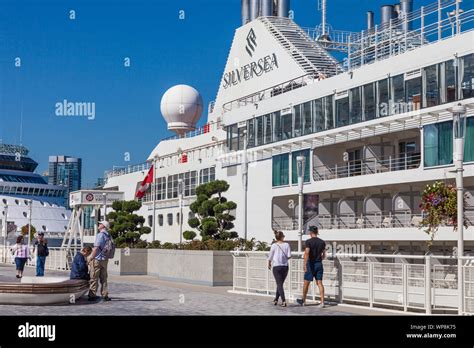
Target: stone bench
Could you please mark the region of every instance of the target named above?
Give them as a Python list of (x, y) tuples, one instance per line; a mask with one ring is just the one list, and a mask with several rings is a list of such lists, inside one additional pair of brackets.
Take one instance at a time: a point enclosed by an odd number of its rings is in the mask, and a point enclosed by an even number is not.
[(43, 277), (23, 277), (20, 282), (0, 282), (0, 304), (33, 305), (65, 304), (75, 302), (89, 290), (89, 282), (85, 280), (71, 280), (67, 278)]

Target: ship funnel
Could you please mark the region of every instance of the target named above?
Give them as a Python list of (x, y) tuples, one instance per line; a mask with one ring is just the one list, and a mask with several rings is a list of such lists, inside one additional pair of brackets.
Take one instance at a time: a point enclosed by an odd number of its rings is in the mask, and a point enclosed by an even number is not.
[(247, 24), (250, 20), (250, 0), (242, 0), (241, 2), (242, 20), (242, 25), (243, 25)]
[[(400, 17), (403, 18), (407, 16), (408, 16), (409, 13), (413, 12), (413, 0), (401, 0), (400, 5)], [(412, 30), (412, 23), (407, 22), (406, 24), (404, 21), (403, 25), (403, 29), (406, 31), (408, 31)]]
[(367, 14), (367, 29), (370, 30), (374, 28), (374, 12), (372, 11), (368, 11)]
[(273, 0), (261, 0), (260, 3), (260, 8), (261, 16), (272, 16), (273, 14)]
[(250, 0), (250, 19), (251, 21), (257, 19), (255, 18), (259, 17), (260, 7), (260, 1), (258, 0)]
[(390, 24), (390, 20), (395, 17), (394, 12), (394, 6), (392, 5), (385, 5), (381, 7), (381, 25), (388, 25), (389, 22)]
[(290, 4), (290, 0), (279, 0), (278, 3), (278, 12), (277, 12), (279, 17), (289, 17)]

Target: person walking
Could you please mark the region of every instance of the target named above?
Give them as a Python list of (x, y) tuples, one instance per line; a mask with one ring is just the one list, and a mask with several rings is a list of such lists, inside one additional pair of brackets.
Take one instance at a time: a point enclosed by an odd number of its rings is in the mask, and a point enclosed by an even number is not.
[(322, 262), (326, 257), (326, 243), (322, 239), (318, 238), (319, 229), (315, 226), (310, 226), (309, 230), (311, 238), (305, 242), (304, 263), (304, 282), (302, 299), (298, 299), (297, 302), (301, 305), (305, 305), (308, 291), (310, 283), (315, 279), (320, 293), (320, 308), (324, 308), (324, 295), (323, 276), (324, 270)]
[(92, 252), (89, 258), (91, 262), (91, 279), (90, 290), (88, 296), (90, 301), (94, 301), (98, 299), (97, 293), (99, 282), (100, 280), (101, 288), (101, 294), (105, 302), (111, 300), (108, 294), (108, 282), (107, 280), (108, 276), (107, 272), (108, 258), (104, 250), (108, 241), (110, 241), (111, 237), (108, 231), (110, 224), (106, 221), (100, 221), (98, 227), (99, 233), (97, 234)]
[(37, 239), (34, 244), (33, 253), (37, 252), (36, 253), (36, 275), (37, 277), (44, 276), (44, 271), (45, 267), (46, 257), (49, 256), (49, 250), (47, 245), (47, 241), (44, 237), (44, 233), (43, 232), (39, 232), (37, 238)]
[(274, 300), (274, 305), (277, 306), (280, 296), (282, 301), (281, 306), (286, 308), (287, 306), (284, 290), (284, 283), (288, 274), (289, 268), (288, 260), (291, 258), (291, 249), (289, 244), (284, 241), (285, 235), (280, 231), (275, 232), (275, 236), (276, 242), (272, 244), (268, 258), (268, 268), (272, 270), (276, 283), (277, 287), (276, 292), (276, 296)]
[(12, 253), (14, 253), (15, 258), (16, 272), (17, 270), (16, 278), (22, 278), (24, 269), (26, 263), (29, 258), (29, 252), (28, 245), (24, 245), (24, 237), (22, 236), (18, 236), (16, 242), (15, 247), (14, 245), (11, 249)]

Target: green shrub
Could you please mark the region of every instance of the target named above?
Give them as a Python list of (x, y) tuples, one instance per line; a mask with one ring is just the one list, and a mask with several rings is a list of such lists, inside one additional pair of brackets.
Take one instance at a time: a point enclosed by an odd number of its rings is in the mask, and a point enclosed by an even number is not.
[(191, 231), (185, 231), (184, 233), (183, 231), (183, 236), (185, 240), (191, 241), (198, 235), (195, 232)]

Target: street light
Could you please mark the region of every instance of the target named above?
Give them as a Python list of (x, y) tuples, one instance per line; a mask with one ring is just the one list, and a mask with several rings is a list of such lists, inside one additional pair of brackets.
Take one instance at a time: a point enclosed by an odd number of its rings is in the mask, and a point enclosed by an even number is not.
[(462, 259), (464, 252), (463, 230), (464, 226), (464, 198), (463, 175), (464, 144), (466, 132), (466, 124), (467, 120), (466, 115), (466, 107), (460, 103), (452, 108), (453, 118), (453, 160), (455, 165), (457, 194), (457, 218), (458, 240), (457, 246), (458, 268), (458, 281), (459, 303), (459, 313), (461, 316), (464, 312), (464, 300)]
[(184, 190), (183, 183), (184, 183), (182, 179), (178, 179), (178, 184), (179, 204), (179, 208), (180, 212), (179, 213), (179, 221), (178, 221), (180, 228), (180, 245), (182, 242), (182, 238), (183, 230), (182, 232), (183, 222), (183, 198)]
[(242, 177), (244, 193), (244, 221), (243, 225), (244, 229), (244, 239), (247, 240), (248, 236), (248, 230), (247, 226), (248, 224), (247, 220), (248, 208), (248, 158), (247, 154), (248, 144), (248, 134), (246, 128), (243, 131), (243, 148), (242, 171)]
[(296, 158), (299, 193), (299, 204), (298, 227), (298, 252), (302, 252), (302, 246), (303, 224), (303, 216), (304, 212), (303, 201), (303, 193), (305, 165), (306, 160), (305, 156), (300, 155)]
[(6, 263), (7, 261), (6, 251), (7, 249), (6, 241), (8, 233), (7, 227), (8, 225), (8, 205), (9, 204), (5, 203), (4, 207), (4, 211), (3, 230), (2, 228), (3, 236), (3, 262)]

